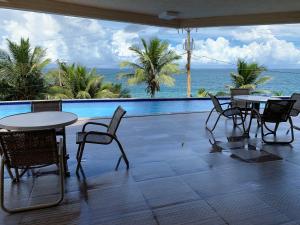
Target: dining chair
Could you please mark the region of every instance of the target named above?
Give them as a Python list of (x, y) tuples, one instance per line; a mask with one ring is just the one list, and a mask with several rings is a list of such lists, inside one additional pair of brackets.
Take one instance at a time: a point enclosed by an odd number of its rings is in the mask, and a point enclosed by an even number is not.
[[(295, 104), (294, 104), (290, 114), (291, 117), (297, 117), (300, 113), (300, 93), (293, 93), (290, 98), (291, 100), (295, 100)], [(293, 125), (293, 128), (296, 130), (300, 130), (300, 127), (295, 125)], [(289, 128), (286, 133), (287, 135), (290, 131), (290, 130)]]
[(62, 101), (60, 100), (35, 100), (31, 102), (31, 112), (36, 112), (53, 111), (62, 111)]
[[(244, 133), (245, 131), (244, 118), (241, 109), (238, 107), (231, 107), (231, 102), (226, 102), (221, 104), (216, 96), (209, 94), (214, 106), (210, 112), (205, 123), (208, 130), (212, 132), (216, 127), (221, 117), (222, 116), (229, 119), (232, 119), (233, 121), (234, 126), (241, 125), (242, 125)], [(218, 115), (217, 119), (214, 124), (212, 128), (210, 128), (208, 127), (208, 123), (212, 114), (214, 111), (218, 113)], [(240, 117), (241, 121), (241, 123), (237, 123), (237, 117)], [(225, 109), (222, 108), (223, 104), (229, 106)]]
[(292, 94), (290, 99), (293, 100), (295, 100), (295, 102), (291, 111), (290, 115), (293, 117), (295, 117), (299, 115), (300, 113), (300, 93), (294, 93)]
[[(36, 112), (55, 111), (62, 111), (62, 100), (35, 100), (31, 102), (31, 112)], [(56, 135), (59, 136), (63, 137), (63, 142), (64, 154), (67, 160), (69, 156), (67, 155), (66, 144), (66, 132), (65, 127), (61, 127), (63, 128), (56, 128)], [(67, 168), (64, 169), (67, 171)]]
[[(62, 139), (57, 145), (55, 129), (49, 130), (21, 131), (0, 132), (0, 141), (2, 152), (0, 174), (0, 188), (1, 208), (8, 213), (14, 213), (51, 207), (60, 204), (64, 197), (64, 165)], [(4, 167), (15, 170), (16, 174), (14, 181), (18, 183), (27, 170), (37, 168), (45, 167), (51, 165), (55, 165), (59, 167), (60, 185), (60, 197), (54, 202), (47, 203), (16, 208), (8, 208), (5, 204), (4, 195), (5, 191), (4, 189), (5, 185), (4, 172)]]
[[(261, 129), (261, 135), (263, 142), (270, 144), (288, 144), (294, 142), (294, 134), (293, 127), (294, 129), (293, 123), (291, 117), (291, 112), (296, 101), (291, 99), (287, 100), (268, 100), (265, 106), (264, 110), (262, 114), (256, 109), (252, 109), (251, 118), (250, 117), (249, 128), (251, 125), (254, 116), (257, 120), (259, 125), (256, 133), (256, 137), (259, 129)], [(272, 135), (276, 137), (278, 128), (280, 123), (289, 123), (290, 128), (291, 132), (291, 139), (287, 141), (277, 141), (276, 138), (272, 141), (267, 140), (266, 138), (268, 135)], [(270, 124), (274, 124), (274, 128), (270, 128)]]
[[(120, 106), (118, 106), (114, 113), (112, 118), (109, 124), (105, 124), (96, 122), (89, 122), (85, 123), (82, 129), (82, 131), (77, 133), (76, 142), (78, 144), (78, 148), (76, 157), (78, 164), (77, 162), (76, 175), (81, 167), (81, 161), (84, 150), (87, 143), (92, 144), (97, 144), (108, 145), (115, 141), (117, 144), (121, 153), (121, 155), (118, 160), (115, 170), (117, 170), (122, 159), (124, 160), (126, 165), (127, 169), (129, 169), (129, 162), (126, 155), (124, 150), (116, 134), (118, 128), (121, 121), (121, 120), (126, 113), (126, 111)], [(86, 127), (89, 125), (93, 125), (100, 126), (107, 128), (105, 132), (95, 130), (91, 131), (86, 131)]]

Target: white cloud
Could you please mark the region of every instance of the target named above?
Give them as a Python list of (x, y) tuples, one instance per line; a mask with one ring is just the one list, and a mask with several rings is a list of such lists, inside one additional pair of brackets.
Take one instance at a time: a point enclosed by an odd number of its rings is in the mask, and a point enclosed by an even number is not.
[(194, 58), (193, 62), (195, 66), (203, 64), (235, 65), (237, 58), (242, 58), (251, 61), (255, 61), (261, 64), (273, 66), (280, 65), (291, 65), (300, 64), (300, 51), (293, 43), (283, 40), (278, 39), (273, 36), (268, 36), (264, 38), (260, 37), (259, 38), (254, 35), (253, 37), (248, 36), (247, 43), (241, 44), (233, 44), (227, 39), (223, 37), (219, 37), (214, 39), (199, 40), (195, 42), (196, 50), (193, 51)]
[(257, 27), (253, 27), (249, 29), (248, 30), (248, 31), (239, 30), (235, 31), (232, 31), (232, 35), (234, 39), (245, 42), (261, 40), (265, 40), (274, 38), (274, 36), (272, 33), (271, 29), (269, 29), (269, 26), (259, 26)]
[(129, 47), (138, 40), (139, 36), (137, 33), (127, 32), (122, 31), (124, 30), (120, 30), (114, 33), (113, 32), (112, 41), (112, 52), (117, 56), (121, 58), (130, 58), (134, 56), (132, 52), (132, 51), (129, 50)]
[[(152, 37), (157, 37), (170, 42), (170, 48), (176, 50), (179, 54), (183, 54), (182, 44), (186, 34), (177, 33), (176, 29), (165, 28), (131, 24), (55, 15), (9, 10), (0, 10), (3, 14), (0, 13), (0, 48), (6, 48), (6, 37), (17, 42), (22, 37), (29, 37), (33, 46), (39, 45), (47, 49), (48, 56), (54, 60), (59, 59), (67, 60), (69, 62), (77, 62), (90, 67), (117, 67), (120, 61), (125, 60), (131, 60), (136, 59), (134, 55), (128, 48), (134, 44), (140, 44), (141, 36), (147, 40)], [(228, 66), (227, 62), (235, 64), (237, 58), (244, 58), (250, 61), (256, 61), (267, 66), (288, 67), (300, 64), (300, 51), (298, 38), (300, 34), (300, 24), (294, 25), (275, 25), (259, 26), (237, 27), (213, 28), (203, 28), (192, 31), (196, 48), (193, 53), (193, 67), (197, 67), (206, 66), (210, 67), (221, 66)], [(184, 55), (180, 61), (181, 66), (185, 66), (186, 58)]]
[(24, 12), (19, 20), (14, 20), (12, 19), (3, 21), (3, 27), (6, 32), (6, 36), (2, 36), (2, 41), (7, 38), (14, 41), (19, 41), (21, 37), (30, 39), (32, 45), (40, 45), (47, 48), (48, 57), (52, 59), (56, 59), (63, 55), (67, 55), (67, 48), (62, 36), (60, 34), (61, 28), (59, 24), (51, 15), (45, 14), (40, 14), (29, 12)]

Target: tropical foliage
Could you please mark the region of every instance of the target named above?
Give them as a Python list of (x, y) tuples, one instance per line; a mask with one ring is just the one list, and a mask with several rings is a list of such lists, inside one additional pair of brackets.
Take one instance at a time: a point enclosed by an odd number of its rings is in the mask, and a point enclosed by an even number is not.
[(262, 76), (261, 77), (262, 73), (266, 71), (266, 67), (260, 65), (256, 63), (248, 63), (244, 60), (240, 59), (238, 59), (237, 64), (237, 71), (236, 73), (232, 73), (230, 74), (232, 82), (232, 85), (227, 86), (230, 88), (232, 87), (237, 88), (250, 88), (255, 92), (266, 92), (262, 90), (256, 90), (257, 86), (264, 84), (271, 80), (271, 77), (267, 76)]
[(129, 91), (122, 88), (121, 84), (116, 84), (105, 82), (103, 76), (97, 74), (96, 69), (89, 70), (85, 67), (78, 65), (73, 64), (69, 65), (65, 63), (58, 63), (59, 67), (59, 70), (50, 71), (47, 76), (47, 80), (50, 85), (48, 92), (48, 97), (56, 99), (72, 99), (74, 98), (79, 99), (102, 98), (121, 98), (130, 97)]
[(45, 58), (46, 50), (40, 47), (36, 47), (32, 48), (30, 44), (29, 39), (25, 39), (21, 38), (20, 43), (18, 43), (8, 40), (7, 39), (8, 47), (7, 51), (0, 49), (0, 95), (1, 99), (6, 100), (20, 100), (39, 99), (43, 98), (47, 90), (46, 85), (44, 81), (43, 74), (43, 70), (48, 63), (50, 63), (50, 59)]
[(208, 97), (210, 93), (211, 94), (218, 96), (227, 96), (230, 95), (226, 92), (222, 91), (214, 92), (210, 92), (208, 91), (204, 88), (199, 88), (197, 92), (197, 97)]
[(174, 62), (180, 58), (179, 54), (178, 56), (175, 51), (169, 49), (169, 44), (165, 41), (161, 41), (160, 39), (154, 38), (147, 43), (144, 39), (141, 39), (142, 44), (142, 48), (136, 45), (134, 45), (129, 48), (137, 57), (137, 61), (135, 62), (125, 61), (121, 63), (121, 68), (129, 68), (130, 72), (120, 74), (120, 77), (125, 77), (130, 85), (142, 84), (146, 84), (146, 91), (151, 97), (155, 97), (156, 92), (160, 92), (160, 86), (162, 85), (173, 86), (175, 83), (175, 79), (171, 76), (180, 73), (178, 64)]
[(200, 88), (199, 90), (198, 88), (197, 97), (208, 97), (209, 96), (209, 92), (204, 88)]
[(272, 91), (273, 96), (283, 96), (284, 94), (284, 92), (282, 91)]

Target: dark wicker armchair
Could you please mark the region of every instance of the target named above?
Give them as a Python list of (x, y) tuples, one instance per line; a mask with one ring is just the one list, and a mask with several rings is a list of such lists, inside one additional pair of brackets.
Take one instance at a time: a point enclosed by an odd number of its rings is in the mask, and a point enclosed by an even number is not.
[[(258, 110), (254, 109), (252, 110), (251, 117), (249, 125), (250, 128), (251, 124), (251, 123), (254, 117), (257, 118), (258, 124), (259, 124), (258, 129), (260, 128), (261, 129), (261, 133), (262, 139), (265, 143), (272, 144), (288, 144), (294, 141), (293, 123), (290, 115), (293, 108), (293, 106), (295, 102), (295, 100), (268, 100), (266, 104), (263, 113), (264, 114), (260, 114)], [(291, 132), (291, 139), (287, 141), (277, 141), (276, 138), (278, 128), (280, 123), (287, 123), (285, 122), (289, 123)], [(266, 140), (266, 136), (269, 136), (267, 135), (271, 135), (275, 136), (273, 141)], [(270, 128), (270, 124), (274, 124), (274, 128)]]
[[(213, 132), (216, 127), (218, 122), (221, 117), (222, 116), (233, 120), (234, 127), (241, 124), (243, 128), (244, 133), (245, 132), (244, 119), (241, 109), (238, 107), (231, 107), (231, 102), (221, 103), (223, 104), (221, 104), (216, 96), (210, 95), (212, 101), (214, 106), (210, 112), (208, 117), (206, 121), (206, 127), (209, 131)], [(218, 114), (217, 120), (215, 122), (212, 128), (209, 128), (208, 125), (209, 120), (211, 116), (214, 111), (216, 111)], [(237, 117), (240, 117), (241, 121), (241, 123), (237, 123)], [(225, 109), (222, 108), (222, 105), (226, 105), (229, 106)]]
[[(2, 151), (0, 178), (1, 206), (3, 210), (9, 213), (14, 213), (50, 207), (58, 205), (64, 199), (64, 172), (62, 148), (62, 140), (58, 146), (56, 140), (55, 130), (38, 130), (36, 131), (23, 131), (1, 132), (0, 135), (0, 140)], [(4, 194), (4, 168), (16, 170), (16, 176), (14, 180), (18, 182), (27, 169), (31, 169), (48, 166), (54, 164), (59, 166), (60, 184), (60, 196), (58, 200), (54, 202), (19, 208), (12, 209), (5, 207)]]
[[(31, 112), (36, 112), (55, 111), (62, 111), (62, 101), (60, 100), (36, 100), (31, 102)], [(63, 137), (63, 145), (65, 160), (67, 160), (69, 156), (67, 155), (66, 144), (66, 132), (64, 127), (62, 128), (57, 128), (56, 131), (56, 135), (59, 136)], [(65, 168), (65, 171), (68, 175), (68, 168)], [(67, 165), (66, 163), (65, 166)]]
[[(101, 123), (92, 122), (88, 122), (83, 126), (82, 131), (77, 133), (77, 137), (76, 142), (78, 144), (78, 148), (77, 155), (76, 157), (78, 162), (76, 170), (77, 175), (79, 173), (78, 172), (81, 167), (81, 161), (84, 149), (86, 143), (97, 144), (101, 144), (106, 145), (111, 144), (114, 139), (118, 145), (119, 149), (120, 149), (121, 155), (119, 158), (115, 169), (117, 170), (119, 166), (122, 157), (125, 162), (128, 170), (129, 166), (129, 163), (127, 157), (123, 148), (117, 137), (116, 133), (120, 123), (122, 119), (126, 112), (120, 105), (115, 111), (113, 116), (109, 124), (110, 125), (108, 125)], [(95, 125), (104, 127), (107, 129), (106, 132), (92, 131), (86, 131), (87, 124), (88, 125)]]

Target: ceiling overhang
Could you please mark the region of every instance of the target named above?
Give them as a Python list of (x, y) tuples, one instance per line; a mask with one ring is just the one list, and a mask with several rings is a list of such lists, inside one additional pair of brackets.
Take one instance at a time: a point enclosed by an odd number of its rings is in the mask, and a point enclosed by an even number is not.
[[(250, 25), (271, 24), (294, 23), (300, 23), (300, 8), (294, 7), (290, 10), (270, 12), (266, 10), (263, 12), (240, 13), (237, 14), (205, 16), (199, 15), (199, 17), (188, 18), (188, 17), (169, 20), (160, 19), (158, 15), (154, 15), (146, 12), (137, 12), (119, 9), (106, 8), (101, 7), (100, 0), (97, 6), (86, 4), (82, 1), (46, 0), (0, 0), (0, 7), (5, 8), (25, 10), (39, 12), (52, 13), (65, 15), (108, 20), (135, 23), (149, 25), (178, 28), (189, 27), (201, 27), (224, 26), (235, 26)], [(219, 2), (223, 4), (227, 2), (220, 0)], [(290, 2), (294, 2), (298, 0), (290, 0)], [(186, 7), (185, 11), (188, 11), (188, 7)], [(155, 4), (156, 1), (152, 0)], [(288, 0), (283, 2), (289, 2)], [(180, 13), (180, 8), (178, 10)]]

